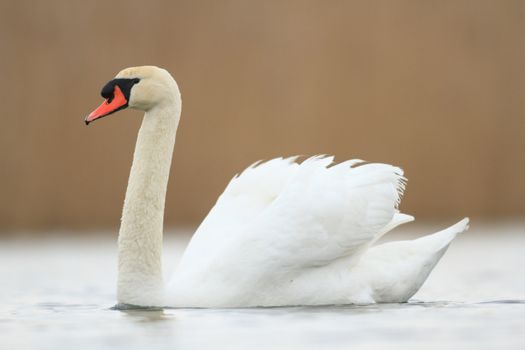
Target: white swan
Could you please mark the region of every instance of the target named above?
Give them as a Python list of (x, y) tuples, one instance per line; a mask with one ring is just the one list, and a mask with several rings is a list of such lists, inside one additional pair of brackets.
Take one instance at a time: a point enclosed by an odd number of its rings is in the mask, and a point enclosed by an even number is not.
[(165, 196), (175, 137), (181, 111), (181, 98), (176, 82), (166, 70), (151, 66), (125, 68), (101, 90), (105, 102), (85, 119), (86, 124), (129, 106), (146, 112), (138, 136), (125, 200), (119, 237), (118, 302), (123, 305), (193, 307), (235, 307), (405, 302), (419, 289), (456, 234), (468, 228), (467, 218), (443, 231), (414, 240), (371, 246), (378, 238), (400, 224), (412, 221), (413, 217), (400, 213), (397, 209), (406, 182), (401, 169), (387, 164), (364, 164), (359, 160), (351, 160), (331, 166), (333, 157), (317, 156), (297, 164), (294, 158), (278, 158), (250, 167), (231, 181), (193, 237), (168, 287), (164, 285), (161, 258)]

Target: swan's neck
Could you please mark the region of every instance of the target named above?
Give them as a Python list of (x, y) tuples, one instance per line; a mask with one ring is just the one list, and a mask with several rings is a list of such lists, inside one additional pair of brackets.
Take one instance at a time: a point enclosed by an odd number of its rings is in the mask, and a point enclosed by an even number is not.
[(174, 103), (169, 105), (155, 108), (145, 113), (138, 136), (125, 199), (119, 236), (118, 286), (117, 297), (119, 303), (147, 306), (162, 306), (164, 286), (162, 268), (162, 250), (163, 222), (166, 192), (176, 131), (180, 115), (180, 103)]

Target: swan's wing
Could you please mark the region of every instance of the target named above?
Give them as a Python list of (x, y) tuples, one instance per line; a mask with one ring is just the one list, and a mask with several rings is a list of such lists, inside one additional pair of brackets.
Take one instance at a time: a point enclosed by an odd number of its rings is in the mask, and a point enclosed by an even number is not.
[(277, 158), (264, 162), (257, 162), (248, 167), (240, 174), (235, 176), (228, 185), (193, 236), (191, 241), (185, 252), (183, 261), (192, 260), (191, 254), (195, 253), (195, 258), (201, 260), (203, 256), (208, 256), (217, 251), (218, 247), (230, 238), (242, 233), (242, 229), (248, 225), (274, 201), (298, 170), (299, 166), (295, 161), (298, 157)]
[(232, 232), (232, 228), (237, 228), (248, 223), (271, 204), (280, 195), (282, 191), (297, 172), (299, 165), (295, 161), (297, 157), (292, 157), (288, 158), (277, 158), (264, 162), (256, 162), (242, 172), (241, 174), (234, 177), (223, 192), (199, 229), (212, 232), (225, 231), (221, 234), (228, 234)]
[(359, 165), (362, 161), (352, 160), (329, 167), (334, 157), (313, 157), (299, 164), (289, 159), (277, 159), (249, 168), (239, 176), (233, 179), (196, 233), (185, 253), (180, 268), (195, 273), (199, 270), (205, 274), (213, 264), (213, 270), (225, 269), (233, 273), (232, 266), (236, 266), (235, 275), (243, 274), (243, 266), (259, 266), (250, 273), (269, 271), (268, 269), (291, 269), (325, 265), (343, 257), (353, 256), (358, 257), (393, 219), (404, 188), (405, 180), (401, 169), (385, 164), (374, 163)]
[(283, 189), (277, 198), (244, 229), (245, 241), (254, 246), (253, 252), (264, 250), (266, 255), (265, 259), (271, 260), (274, 267), (302, 268), (307, 267), (322, 266), (344, 257), (353, 257), (358, 258), (393, 219), (404, 189), (405, 180), (401, 169), (390, 165), (373, 163), (357, 165), (360, 161), (352, 160), (328, 167), (334, 159), (317, 157), (308, 159), (300, 165), (297, 172)]

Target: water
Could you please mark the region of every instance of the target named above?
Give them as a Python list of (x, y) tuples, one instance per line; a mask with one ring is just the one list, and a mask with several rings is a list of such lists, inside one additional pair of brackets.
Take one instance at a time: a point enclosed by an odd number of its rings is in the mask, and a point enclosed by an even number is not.
[[(0, 275), (2, 282), (0, 293), (0, 349), (7, 349), (211, 349), (382, 349), (449, 349), (525, 349), (525, 277), (522, 270), (525, 265), (525, 225), (473, 226), (471, 231), (456, 241), (423, 287), (410, 303), (361, 306), (339, 306), (239, 309), (179, 309), (118, 311), (110, 308), (115, 304), (116, 254), (116, 235), (91, 235), (78, 238), (61, 235), (38, 239), (0, 240)], [(175, 256), (183, 249), (187, 236), (166, 239), (167, 270), (175, 264)], [(420, 232), (431, 232), (423, 228)]]

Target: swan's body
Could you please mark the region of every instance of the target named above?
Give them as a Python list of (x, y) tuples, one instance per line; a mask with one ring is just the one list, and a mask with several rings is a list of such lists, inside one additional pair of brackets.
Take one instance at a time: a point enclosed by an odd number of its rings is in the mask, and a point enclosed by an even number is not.
[[(164, 203), (174, 142), (181, 109), (180, 93), (174, 80), (166, 70), (148, 66), (125, 69), (103, 89), (116, 89), (111, 97), (85, 120), (89, 122), (129, 105), (146, 111), (137, 142), (125, 201), (119, 238), (118, 303), (146, 306), (231, 307), (338, 304), (362, 304), (378, 302), (405, 302), (419, 289), (454, 237), (467, 228), (468, 219), (435, 234), (411, 241), (395, 242), (372, 246), (377, 239), (395, 227), (414, 218), (396, 210), (404, 189), (405, 180), (401, 169), (385, 164), (365, 164), (357, 159), (331, 166), (333, 157), (315, 157), (298, 164), (294, 158), (272, 160), (249, 168), (231, 181), (193, 237), (169, 284), (164, 286), (161, 262)], [(126, 104), (116, 104), (121, 94)]]

